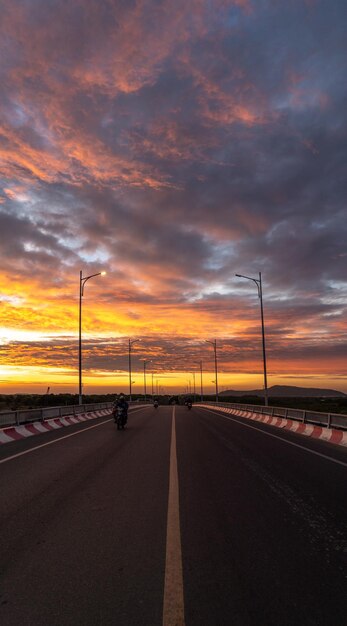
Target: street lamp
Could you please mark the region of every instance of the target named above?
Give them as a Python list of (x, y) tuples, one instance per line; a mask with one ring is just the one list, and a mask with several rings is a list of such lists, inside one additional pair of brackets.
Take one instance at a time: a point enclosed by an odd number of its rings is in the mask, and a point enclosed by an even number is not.
[(84, 293), (84, 286), (87, 281), (92, 278), (101, 275), (105, 275), (106, 273), (105, 271), (99, 272), (89, 276), (83, 277), (82, 270), (80, 270), (79, 289), (79, 405), (83, 404), (82, 403), (82, 300)]
[(164, 377), (157, 377), (155, 378), (156, 386), (156, 394), (158, 397), (159, 393), (159, 385), (158, 381)]
[(196, 385), (195, 372), (192, 372), (193, 377), (193, 381), (194, 395), (194, 403), (196, 400)]
[[(154, 392), (154, 374), (156, 374), (152, 371), (151, 373), (152, 385), (151, 384), (152, 388), (152, 398), (153, 400)], [(154, 363), (152, 361), (148, 361), (148, 362), (152, 362), (152, 363), (152, 367), (157, 367), (157, 365), (158, 364)]]
[(218, 380), (217, 361), (217, 341), (216, 339), (212, 341), (210, 340), (205, 340), (206, 343), (210, 343), (213, 347), (214, 348), (215, 364), (215, 378), (216, 396), (216, 402), (218, 402)]
[(147, 393), (146, 386), (146, 369), (147, 363), (150, 363), (151, 361), (152, 360), (147, 360), (145, 359), (143, 363), (144, 369), (144, 400), (146, 403), (146, 397)]
[(132, 375), (131, 366), (131, 357), (132, 345), (135, 343), (140, 341), (140, 339), (135, 339), (131, 340), (129, 337), (128, 344), (128, 350), (129, 370), (129, 400), (131, 403), (132, 399), (132, 383), (133, 381), (131, 379)]
[(200, 387), (201, 403), (203, 400), (203, 387), (202, 370), (202, 360), (198, 361), (200, 362), (194, 362), (200, 366)]
[(268, 399), (267, 378), (266, 355), (265, 340), (264, 317), (263, 311), (262, 288), (261, 272), (259, 272), (259, 279), (257, 279), (239, 274), (235, 274), (235, 276), (253, 281), (256, 284), (258, 292), (258, 296), (260, 300), (261, 315), (262, 337), (263, 362), (264, 376), (264, 392), (265, 406), (268, 406)]

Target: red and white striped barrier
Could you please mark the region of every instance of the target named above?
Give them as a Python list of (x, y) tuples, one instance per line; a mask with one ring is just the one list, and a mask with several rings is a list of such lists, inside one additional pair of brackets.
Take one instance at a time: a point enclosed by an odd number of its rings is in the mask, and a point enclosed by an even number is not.
[(253, 413), (249, 411), (235, 409), (202, 404), (199, 404), (199, 406), (242, 417), (265, 423), (277, 427), (286, 429), (296, 433), (314, 438), (321, 439), (331, 443), (340, 445), (347, 446), (347, 433), (346, 431), (314, 425), (290, 419), (266, 415), (265, 414)]
[(112, 411), (109, 409), (102, 409), (91, 412), (78, 414), (78, 415), (49, 419), (42, 422), (35, 422), (28, 424), (16, 426), (11, 426), (0, 430), (0, 444), (6, 443), (55, 430), (57, 429), (100, 417), (110, 415)]

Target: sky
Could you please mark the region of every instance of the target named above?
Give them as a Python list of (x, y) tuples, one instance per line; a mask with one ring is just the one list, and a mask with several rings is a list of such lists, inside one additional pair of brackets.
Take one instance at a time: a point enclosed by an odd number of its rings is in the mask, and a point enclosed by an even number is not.
[(132, 345), (133, 392), (143, 391), (143, 361), (147, 358), (147, 384), (150, 388), (152, 372), (159, 391), (183, 391), (193, 385), (193, 371), (200, 386), (199, 361), (203, 363), (205, 392), (214, 390), (214, 349), (207, 341), (217, 340), (219, 389), (254, 389), (263, 387), (260, 309), (256, 283), (235, 277), (235, 273), (262, 279), (268, 373), (268, 383), (331, 388), (347, 392), (347, 218), (346, 202), (347, 125), (346, 39), (347, 3), (341, 0), (73, 0), (0, 0), (0, 392), (78, 392), (78, 323), (80, 270), (86, 276), (106, 270), (107, 274), (86, 282), (82, 305), (83, 381), (85, 393), (128, 390), (128, 339), (141, 339)]

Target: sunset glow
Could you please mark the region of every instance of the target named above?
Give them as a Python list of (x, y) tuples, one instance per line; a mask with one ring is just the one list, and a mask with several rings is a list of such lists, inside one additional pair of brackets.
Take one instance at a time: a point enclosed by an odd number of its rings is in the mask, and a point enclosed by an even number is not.
[(78, 363), (79, 275), (105, 274), (86, 283), (82, 303), (83, 379), (84, 393), (128, 391), (128, 337), (142, 339), (133, 348), (133, 393), (144, 391), (143, 361), (148, 358), (147, 391), (151, 392), (152, 372), (159, 392), (186, 391), (196, 371), (196, 391), (200, 390), (199, 360), (203, 361), (205, 392), (214, 393), (214, 355), (208, 340), (217, 339), (220, 389), (255, 389), (263, 386), (260, 310), (256, 285), (235, 277), (236, 272), (256, 277), (262, 272), (269, 385), (278, 384), (332, 388), (347, 392), (347, 337), (346, 84), (345, 1), (336, 0), (333, 12), (324, 0), (278, 3), (247, 0), (136, 1), (129, 4), (117, 1), (3, 0), (1, 12), (0, 189), (1, 264), (0, 283), (0, 389), (1, 393), (50, 391), (78, 393)]

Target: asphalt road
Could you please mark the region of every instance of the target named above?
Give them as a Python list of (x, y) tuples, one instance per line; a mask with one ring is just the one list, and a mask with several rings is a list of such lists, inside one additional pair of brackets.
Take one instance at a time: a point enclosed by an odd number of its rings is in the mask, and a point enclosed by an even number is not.
[[(4, 445), (0, 449), (0, 623), (4, 626), (138, 626), (311, 626), (347, 626), (347, 450), (268, 426), (198, 408), (162, 407), (137, 409), (130, 415), (127, 431), (118, 432), (109, 417)], [(165, 610), (165, 605), (181, 601), (184, 608), (184, 620)], [(176, 582), (175, 567), (180, 565), (183, 575), (182, 590)], [(177, 463), (177, 485), (172, 477), (173, 452)], [(168, 502), (178, 509), (168, 513)], [(172, 446), (172, 431), (176, 436), (176, 446)], [(173, 492), (179, 488), (179, 499)]]

